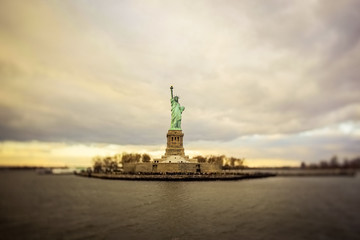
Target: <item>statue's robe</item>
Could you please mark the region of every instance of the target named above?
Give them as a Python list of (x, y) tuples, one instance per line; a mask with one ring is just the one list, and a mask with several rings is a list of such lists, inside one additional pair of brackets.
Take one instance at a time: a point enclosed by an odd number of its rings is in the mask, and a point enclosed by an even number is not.
[(180, 106), (181, 105), (172, 98), (171, 101), (171, 129), (181, 129), (181, 124), (182, 112), (183, 112), (185, 108)]

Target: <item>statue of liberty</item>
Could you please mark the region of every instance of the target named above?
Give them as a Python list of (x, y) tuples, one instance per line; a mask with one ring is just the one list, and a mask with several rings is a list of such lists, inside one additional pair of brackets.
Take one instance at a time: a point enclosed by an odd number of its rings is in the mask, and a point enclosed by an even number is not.
[(179, 97), (177, 96), (173, 97), (173, 86), (170, 87), (171, 93), (171, 125), (170, 130), (181, 130), (181, 125), (182, 113), (185, 109), (185, 107), (180, 105), (178, 101)]

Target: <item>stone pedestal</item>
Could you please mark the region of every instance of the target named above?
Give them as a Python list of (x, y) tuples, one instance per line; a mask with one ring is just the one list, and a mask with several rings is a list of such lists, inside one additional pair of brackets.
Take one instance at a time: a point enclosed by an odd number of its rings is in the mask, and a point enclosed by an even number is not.
[(182, 130), (168, 130), (167, 137), (167, 149), (166, 147), (165, 157), (172, 156), (176, 156), (174, 155), (185, 157), (185, 154), (183, 144), (183, 139), (184, 133), (183, 135)]
[(166, 162), (164, 161), (171, 162), (187, 162), (189, 159), (189, 157), (185, 155), (183, 144), (183, 139), (184, 133), (183, 135), (182, 130), (168, 130), (167, 137), (167, 147), (165, 153), (166, 154), (162, 156), (161, 161), (162, 162)]

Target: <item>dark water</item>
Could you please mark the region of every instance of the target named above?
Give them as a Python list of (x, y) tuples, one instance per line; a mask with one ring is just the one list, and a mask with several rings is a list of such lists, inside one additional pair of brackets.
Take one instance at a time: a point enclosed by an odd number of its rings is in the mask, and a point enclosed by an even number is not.
[(65, 176), (37, 175), (33, 172), (3, 171), (0, 175), (0, 239), (247, 239), (360, 239), (360, 177), (350, 178), (345, 177), (273, 178), (240, 181), (220, 182), (154, 182), (116, 181), (84, 178), (73, 176)]

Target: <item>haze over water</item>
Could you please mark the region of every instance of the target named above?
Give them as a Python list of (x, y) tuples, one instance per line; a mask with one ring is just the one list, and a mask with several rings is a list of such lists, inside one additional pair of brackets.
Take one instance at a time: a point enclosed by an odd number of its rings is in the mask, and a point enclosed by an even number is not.
[(29, 171), (1, 171), (0, 176), (0, 225), (1, 239), (360, 239), (360, 177), (293, 177), (285, 178), (279, 177), (244, 181), (208, 182), (172, 182), (110, 181), (70, 176), (37, 175)]

